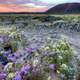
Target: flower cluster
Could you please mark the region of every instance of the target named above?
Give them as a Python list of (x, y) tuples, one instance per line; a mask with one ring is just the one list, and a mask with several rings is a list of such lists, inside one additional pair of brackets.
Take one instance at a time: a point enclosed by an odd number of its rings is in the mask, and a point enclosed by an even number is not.
[[(3, 51), (1, 51), (0, 56), (0, 80), (52, 80), (53, 76), (51, 75), (56, 74), (58, 78), (58, 75), (61, 80), (74, 80), (74, 77), (75, 79), (77, 75), (76, 74), (76, 69), (73, 63), (74, 57), (74, 51), (70, 44), (65, 40), (63, 39), (55, 40), (52, 38), (48, 37), (42, 45), (38, 47), (34, 48), (29, 45), (25, 46), (23, 46), (21, 42), (24, 42), (21, 40), (19, 40), (19, 38), (16, 34), (16, 37), (14, 35), (16, 33), (10, 34), (14, 36), (12, 37), (9, 36), (9, 38), (10, 38), (8, 43), (10, 44), (5, 46), (3, 46)], [(18, 40), (17, 38), (18, 37)]]

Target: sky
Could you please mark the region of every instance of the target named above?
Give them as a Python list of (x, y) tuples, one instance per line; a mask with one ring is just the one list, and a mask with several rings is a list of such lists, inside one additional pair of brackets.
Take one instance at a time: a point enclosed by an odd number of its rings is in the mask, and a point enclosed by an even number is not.
[(56, 5), (62, 3), (66, 3), (79, 2), (80, 4), (80, 0), (0, 0), (0, 12), (43, 12)]

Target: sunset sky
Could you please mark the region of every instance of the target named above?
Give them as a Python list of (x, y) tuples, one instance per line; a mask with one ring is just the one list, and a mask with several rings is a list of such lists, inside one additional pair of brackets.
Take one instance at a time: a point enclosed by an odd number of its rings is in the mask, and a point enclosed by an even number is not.
[(80, 0), (0, 0), (0, 12), (43, 12), (56, 5), (57, 4), (69, 2), (71, 3), (72, 2), (80, 2)]

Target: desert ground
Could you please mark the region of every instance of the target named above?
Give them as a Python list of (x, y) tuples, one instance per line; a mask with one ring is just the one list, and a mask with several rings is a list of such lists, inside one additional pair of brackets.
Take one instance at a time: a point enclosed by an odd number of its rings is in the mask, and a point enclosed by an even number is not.
[[(39, 15), (41, 14), (31, 15), (15, 15), (11, 14), (13, 15), (0, 15), (0, 45), (1, 55), (3, 50), (4, 53), (5, 49), (6, 48), (2, 48), (6, 45), (4, 44), (9, 42), (9, 40), (13, 41), (19, 41), (17, 42), (18, 44), (17, 49), (12, 52), (18, 54), (19, 57), (15, 60), (13, 61), (9, 60), (6, 64), (6, 65), (2, 65), (1, 61), (0, 60), (0, 65), (3, 66), (4, 69), (1, 69), (0, 71), (4, 71), (2, 72), (7, 73), (5, 67), (8, 63), (12, 63), (17, 64), (18, 62), (20, 66), (21, 65), (18, 69), (22, 67), (23, 66), (22, 65), (26, 64), (26, 60), (28, 62), (34, 63), (32, 62), (36, 59), (39, 60), (39, 62), (35, 64), (33, 64), (37, 66), (36, 70), (39, 66), (42, 71), (46, 64), (47, 65), (49, 64), (45, 62), (42, 59), (43, 56), (48, 56), (46, 53), (50, 55), (50, 54), (55, 53), (55, 51), (50, 49), (49, 47), (41, 48), (44, 47), (46, 45), (54, 46), (55, 44), (52, 43), (48, 44), (48, 41), (52, 41), (52, 42), (56, 43), (57, 40), (63, 39), (67, 41), (71, 48), (73, 48), (74, 53), (74, 57), (78, 57), (77, 58), (80, 56), (80, 15), (75, 14), (75, 15), (68, 14), (66, 15), (55, 15), (51, 14), (45, 15), (47, 14)], [(55, 73), (53, 69), (50, 69), (50, 71), (49, 73), (44, 70), (43, 73), (45, 73), (44, 78), (44, 79), (41, 78), (41, 79), (38, 78), (38, 79), (35, 78), (34, 80), (54, 80), (58, 80), (58, 79), (58, 74), (60, 78), (61, 72), (57, 69)], [(67, 77), (66, 76), (62, 78), (62, 76), (59, 80), (78, 80), (79, 79), (77, 79), (80, 74), (79, 72), (80, 70), (76, 70), (79, 69), (79, 65), (80, 63), (74, 61), (76, 61), (78, 60), (76, 59), (73, 61), (68, 62), (68, 64), (64, 62), (62, 63), (68, 65), (69, 63), (73, 64), (74, 63), (74, 66), (78, 66), (77, 67), (75, 70), (77, 71), (76, 75), (74, 74), (71, 78)], [(6, 76), (5, 80), (15, 80), (17, 79), (11, 79), (14, 77), (10, 77), (9, 79), (8, 75), (10, 72), (15, 75), (13, 70), (9, 71), (8, 70), (7, 78)], [(29, 54), (25, 54), (27, 53), (31, 53), (32, 50), (34, 54), (38, 53), (37, 56), (38, 57), (31, 55), (30, 57)], [(20, 78), (17, 80), (31, 80), (33, 79), (27, 79), (24, 74), (24, 78)], [(64, 41), (61, 43), (65, 44)], [(64, 52), (63, 48), (62, 48), (63, 52), (64, 54)], [(74, 75), (76, 78), (74, 79)], [(40, 61), (41, 59), (43, 62)], [(65, 45), (61, 46), (63, 47)], [(53, 64), (56, 65), (56, 63)], [(52, 72), (51, 70), (53, 70), (53, 72)], [(49, 50), (47, 49), (49, 48)], [(7, 57), (9, 57), (8, 55)], [(62, 61), (64, 61), (63, 59)], [(19, 53), (16, 53), (17, 52)], [(79, 60), (80, 62), (80, 59)]]

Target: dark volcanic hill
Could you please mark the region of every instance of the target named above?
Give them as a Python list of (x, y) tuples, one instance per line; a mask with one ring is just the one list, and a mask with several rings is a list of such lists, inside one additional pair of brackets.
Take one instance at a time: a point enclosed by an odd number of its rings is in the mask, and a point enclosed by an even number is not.
[(54, 13), (58, 14), (63, 13), (68, 13), (66, 14), (71, 13), (80, 13), (80, 3), (63, 3), (65, 4), (60, 4), (53, 7), (46, 12), (49, 13)]

